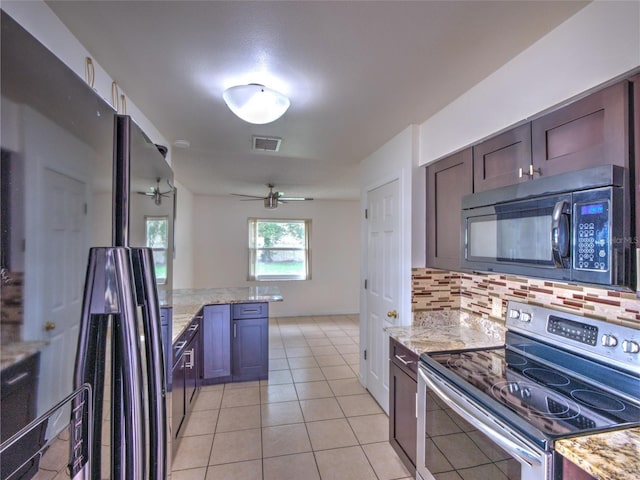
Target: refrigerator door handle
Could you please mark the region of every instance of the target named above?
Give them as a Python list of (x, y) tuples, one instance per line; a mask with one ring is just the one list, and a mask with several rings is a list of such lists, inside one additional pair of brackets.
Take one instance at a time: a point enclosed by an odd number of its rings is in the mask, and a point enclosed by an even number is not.
[[(131, 260), (129, 249), (124, 247), (101, 247), (90, 249), (74, 377), (74, 389), (88, 382), (93, 388), (94, 394), (93, 401), (94, 421), (90, 431), (83, 433), (84, 438), (93, 440), (87, 448), (92, 467), (91, 478), (103, 478), (101, 468), (102, 414), (104, 398), (106, 351), (109, 319), (112, 319), (112, 351), (116, 358), (112, 358), (112, 366), (117, 384), (112, 384), (112, 419), (111, 446), (119, 445), (120, 449), (112, 448), (111, 469), (111, 478), (121, 480), (145, 478), (145, 439), (142, 380), (141, 357)], [(121, 414), (127, 416), (126, 420), (118, 418)], [(86, 409), (82, 414), (85, 418), (89, 414)], [(76, 415), (80, 415), (80, 410), (76, 410)], [(119, 453), (124, 450), (124, 457)]]
[(145, 339), (147, 375), (147, 392), (149, 404), (149, 480), (164, 480), (166, 476), (167, 460), (166, 450), (168, 431), (166, 408), (166, 387), (159, 304), (156, 287), (156, 282), (152, 250), (148, 248), (132, 248), (133, 265), (137, 284), (138, 303), (142, 306), (142, 317)]
[[(127, 417), (124, 423), (124, 432), (119, 439), (111, 438), (125, 448), (124, 470), (118, 465), (112, 465), (112, 469), (116, 467), (120, 468), (119, 474), (123, 475), (123, 479), (145, 478), (146, 457), (145, 446), (146, 433), (144, 420), (143, 389), (142, 361), (140, 347), (140, 333), (138, 329), (134, 278), (132, 270), (132, 262), (130, 249), (125, 247), (112, 247), (107, 250), (112, 257), (118, 288), (119, 310), (120, 314), (115, 317), (118, 328), (113, 329), (117, 332), (117, 346), (116, 350), (122, 365), (121, 374), (122, 381), (123, 415)], [(112, 477), (117, 478), (117, 474)]]

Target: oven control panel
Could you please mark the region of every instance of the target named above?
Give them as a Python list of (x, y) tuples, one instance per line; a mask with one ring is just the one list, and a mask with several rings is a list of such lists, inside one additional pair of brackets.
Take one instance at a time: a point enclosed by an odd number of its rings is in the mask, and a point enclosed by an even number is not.
[(635, 372), (640, 376), (640, 330), (573, 314), (514, 301), (508, 301), (506, 324), (508, 330), (532, 337), (559, 347), (572, 350), (605, 363), (613, 363), (620, 366), (626, 370)]
[(598, 327), (591, 325), (566, 319), (562, 317), (551, 315), (549, 315), (547, 326), (547, 331), (550, 333), (589, 345), (594, 347), (597, 343), (598, 337)]

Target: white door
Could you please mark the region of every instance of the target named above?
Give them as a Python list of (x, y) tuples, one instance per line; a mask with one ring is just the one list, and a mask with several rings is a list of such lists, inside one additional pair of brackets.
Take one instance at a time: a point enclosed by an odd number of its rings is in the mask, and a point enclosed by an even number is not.
[(395, 180), (368, 192), (367, 208), (368, 212), (367, 289), (366, 293), (368, 332), (367, 361), (367, 388), (384, 410), (388, 413), (389, 387), (389, 377), (388, 354), (389, 336), (384, 331), (384, 327), (397, 325), (400, 297), (400, 273), (401, 269), (399, 219), (399, 181)]
[[(44, 338), (49, 344), (41, 353), (38, 401), (40, 414), (61, 400), (72, 391), (72, 383), (81, 312), (86, 260), (88, 255), (85, 242), (86, 218), (85, 183), (45, 167), (44, 172), (42, 198), (44, 215), (41, 243), (43, 250), (43, 258), (41, 286), (44, 303), (44, 312), (42, 330)], [(61, 412), (59, 416), (51, 420), (48, 428), (51, 434), (57, 434), (63, 426), (68, 425), (69, 412)]]

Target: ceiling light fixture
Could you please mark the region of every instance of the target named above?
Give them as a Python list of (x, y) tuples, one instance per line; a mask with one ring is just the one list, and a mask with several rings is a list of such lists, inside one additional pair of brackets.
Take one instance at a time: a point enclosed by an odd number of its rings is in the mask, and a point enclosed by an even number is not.
[(264, 124), (272, 122), (276, 120), (282, 116), (290, 106), (290, 100), (284, 95), (274, 90), (259, 84), (249, 84), (231, 87), (223, 92), (223, 99), (232, 112), (246, 122), (256, 124)]

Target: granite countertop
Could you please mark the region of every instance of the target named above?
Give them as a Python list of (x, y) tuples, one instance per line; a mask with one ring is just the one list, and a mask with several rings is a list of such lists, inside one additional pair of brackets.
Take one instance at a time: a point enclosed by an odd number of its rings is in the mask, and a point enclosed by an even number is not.
[(41, 341), (35, 341), (31, 342), (18, 342), (0, 346), (0, 370), (3, 370), (12, 366), (40, 351), (47, 345), (47, 342)]
[(556, 451), (588, 473), (599, 480), (635, 480), (640, 478), (640, 428), (629, 429), (559, 440), (554, 443)]
[(503, 324), (474, 314), (463, 310), (447, 310), (443, 311), (422, 311), (414, 313), (413, 326), (386, 327), (385, 331), (392, 337), (411, 350), (419, 355), (425, 352), (430, 352), (476, 348), (488, 348), (504, 345), (505, 328)]
[(277, 286), (249, 286), (247, 287), (213, 288), (193, 289), (178, 289), (173, 291), (172, 296), (173, 323), (172, 332), (172, 342), (177, 339), (195, 316), (199, 314), (203, 306), (208, 305), (260, 302), (279, 302), (283, 300), (282, 294)]

